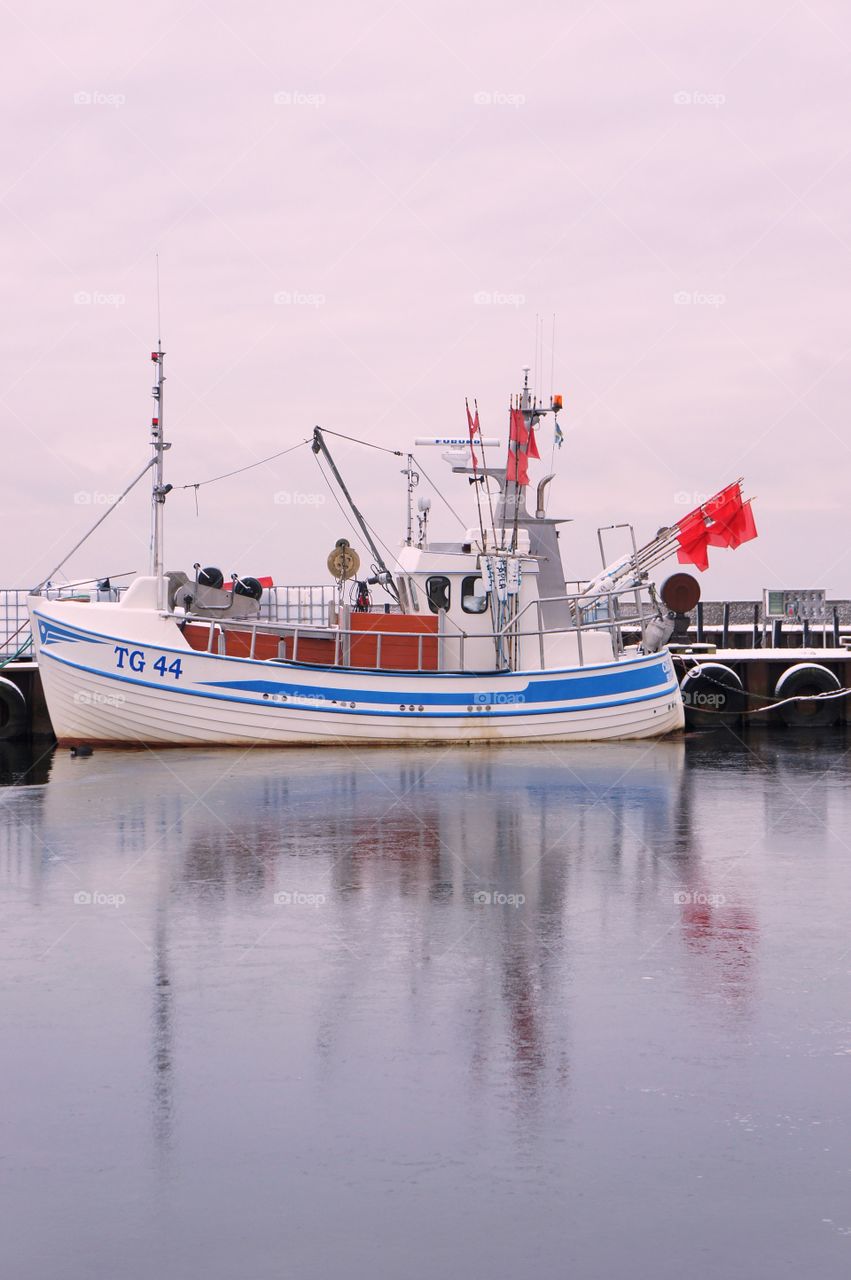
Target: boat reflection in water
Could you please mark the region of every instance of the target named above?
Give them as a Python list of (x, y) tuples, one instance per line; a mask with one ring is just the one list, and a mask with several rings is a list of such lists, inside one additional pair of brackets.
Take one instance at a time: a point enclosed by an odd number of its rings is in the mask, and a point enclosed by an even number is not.
[[(746, 998), (757, 930), (752, 910), (733, 903), (725, 863), (706, 862), (693, 829), (693, 790), (682, 741), (647, 744), (590, 744), (580, 751), (539, 748), (274, 753), (98, 753), (88, 761), (57, 755), (43, 799), (45, 840), (51, 845), (76, 831), (89, 878), (123, 887), (134, 903), (147, 898), (148, 922), (132, 924), (152, 949), (158, 1123), (166, 1134), (170, 1112), (172, 941), (192, 939), (200, 968), (235, 965), (265, 986), (258, 1017), (275, 1017), (295, 1000), (312, 1025), (320, 1068), (329, 1075), (364, 1007), (381, 1023), (383, 1005), (404, 1000), (412, 1023), (446, 1015), (474, 1082), (510, 1063), (519, 1097), (533, 1097), (542, 1079), (568, 1081), (570, 1004), (564, 995), (602, 931), (629, 935), (630, 947), (611, 958), (610, 977), (653, 962), (653, 952), (674, 932), (697, 963), (695, 981), (737, 1001)], [(444, 1008), (448, 984), (458, 998)], [(243, 999), (257, 1000), (247, 979)]]

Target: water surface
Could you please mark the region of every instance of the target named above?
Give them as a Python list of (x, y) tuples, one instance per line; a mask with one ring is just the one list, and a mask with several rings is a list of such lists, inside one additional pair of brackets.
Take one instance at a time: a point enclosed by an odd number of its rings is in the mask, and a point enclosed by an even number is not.
[(844, 1277), (851, 1272), (851, 866), (851, 823), (845, 739), (798, 740), (780, 735), (738, 743), (733, 738), (571, 747), (277, 751), (59, 752), (35, 762), (7, 747), (0, 758), (0, 861), (3, 916), (0, 1152), (5, 1276), (83, 1280), (102, 1275), (170, 1280), (502, 1277)]

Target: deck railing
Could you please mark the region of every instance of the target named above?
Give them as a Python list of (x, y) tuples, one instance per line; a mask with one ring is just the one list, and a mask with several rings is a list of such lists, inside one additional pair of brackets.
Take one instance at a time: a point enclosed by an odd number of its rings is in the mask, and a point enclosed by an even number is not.
[[(460, 652), (460, 670), (466, 670), (471, 643), (480, 655), (483, 641), (490, 641), (496, 654), (497, 641), (521, 642), (534, 637), (541, 667), (546, 665), (546, 637), (567, 634), (576, 635), (578, 664), (584, 665), (583, 632), (609, 630), (615, 655), (623, 652), (623, 630), (643, 631), (647, 620), (656, 609), (650, 601), (645, 608), (632, 588), (588, 597), (579, 592), (532, 601), (499, 632), (466, 632), (442, 614), (437, 642), (456, 641)], [(335, 638), (334, 665), (345, 665), (352, 639), (376, 638), (376, 668), (381, 666), (382, 635), (396, 639), (417, 638), (417, 666), (411, 670), (423, 670), (423, 645), (432, 633), (328, 628), (329, 607), (335, 602), (334, 584), (313, 585), (272, 587), (263, 592), (259, 619), (253, 622), (194, 616), (191, 621), (210, 624), (210, 647), (221, 630), (251, 630), (251, 657), (255, 651), (257, 633), (270, 633), (292, 637), (293, 660), (297, 660), (298, 639), (321, 636)], [(27, 605), (28, 589), (0, 589), (0, 660), (8, 660), (17, 655), (28, 658), (30, 633)], [(48, 598), (118, 599), (126, 587), (113, 587), (107, 592), (75, 584), (46, 590)], [(543, 609), (565, 604), (570, 612), (570, 624), (556, 628), (543, 626)], [(526, 630), (519, 626), (521, 618), (532, 609), (536, 612), (537, 626)], [(633, 615), (624, 614), (621, 598), (628, 595), (637, 606)]]
[[(266, 589), (260, 602), (260, 618), (273, 623), (306, 623), (321, 625), (327, 618), (329, 605), (334, 601), (335, 589), (333, 584), (316, 584), (300, 586), (279, 586)], [(27, 601), (31, 592), (28, 588), (0, 588), (0, 659), (8, 660), (23, 650), (22, 657), (29, 655), (30, 628)], [(95, 582), (78, 584), (46, 589), (43, 594), (50, 599), (76, 597), (95, 600), (118, 600), (127, 587), (115, 586), (106, 591), (98, 591)]]
[[(648, 620), (657, 613), (652, 597), (645, 604), (632, 587), (588, 597), (581, 593), (530, 601), (512, 621), (498, 631), (466, 632), (452, 622), (450, 631), (445, 613), (440, 610), (437, 632), (366, 629), (305, 623), (286, 623), (257, 620), (216, 618), (200, 615), (173, 615), (182, 621), (208, 626), (207, 653), (227, 653), (227, 632), (251, 635), (246, 656), (252, 660), (256, 654), (258, 635), (270, 634), (279, 637), (282, 651), (290, 641), (290, 655), (280, 652), (277, 661), (299, 662), (299, 643), (312, 639), (333, 640), (333, 660), (326, 664), (313, 661), (310, 665), (329, 665), (355, 669), (382, 670), (382, 640), (417, 640), (417, 662), (409, 667), (396, 666), (392, 669), (422, 672), (424, 668), (424, 643), (432, 639), (441, 650), (446, 641), (454, 641), (458, 647), (458, 665), (446, 667), (441, 663), (427, 669), (466, 673), (469, 648), (475, 644), (477, 656), (490, 643), (493, 649), (495, 669), (528, 669), (528, 647), (522, 642), (533, 639), (541, 670), (547, 669), (547, 644), (550, 638), (562, 635), (576, 636), (577, 665), (585, 666), (583, 633), (605, 631), (611, 635), (614, 657), (624, 652), (623, 629), (639, 632), (643, 641)], [(562, 627), (545, 627), (542, 620), (545, 607), (559, 604), (568, 605), (571, 617), (569, 624)], [(375, 640), (375, 658), (373, 662), (351, 662), (350, 652), (353, 641), (365, 642)], [(519, 624), (523, 615), (534, 609), (537, 614), (537, 627), (524, 629)], [(620, 599), (625, 595), (638, 605), (635, 615), (623, 614)], [(496, 655), (504, 653), (506, 641), (510, 641), (515, 655), (513, 661), (498, 660)], [(478, 672), (489, 669), (479, 659), (469, 669)]]
[(0, 589), (0, 659), (8, 660), (20, 652), (22, 657), (28, 653), (31, 638), (27, 604), (28, 591), (24, 589)]

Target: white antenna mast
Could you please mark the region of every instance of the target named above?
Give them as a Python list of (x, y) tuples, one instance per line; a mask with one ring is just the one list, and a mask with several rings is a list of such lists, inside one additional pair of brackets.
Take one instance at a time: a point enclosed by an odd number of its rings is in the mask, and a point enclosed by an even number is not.
[(163, 523), (165, 499), (173, 486), (163, 484), (164, 472), (164, 451), (170, 447), (163, 437), (164, 367), (164, 354), (161, 341), (160, 311), (159, 260), (157, 253), (156, 260), (157, 294), (157, 321), (158, 339), (157, 350), (151, 353), (151, 360), (157, 365), (157, 380), (151, 392), (155, 403), (155, 412), (152, 418), (152, 445), (155, 461), (152, 494), (152, 529), (151, 574), (156, 579), (157, 607), (161, 612), (165, 607), (164, 584), (164, 552)]
[(414, 489), (418, 486), (420, 478), (413, 465), (414, 461), (412, 453), (407, 453), (406, 466), (402, 472), (407, 477), (407, 513), (406, 546), (411, 546), (413, 542), (413, 497)]

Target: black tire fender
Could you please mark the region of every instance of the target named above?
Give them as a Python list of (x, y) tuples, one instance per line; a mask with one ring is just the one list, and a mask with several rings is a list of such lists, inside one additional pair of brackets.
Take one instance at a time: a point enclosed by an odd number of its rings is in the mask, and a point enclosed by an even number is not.
[(710, 728), (735, 725), (745, 708), (746, 698), (740, 677), (731, 667), (716, 661), (698, 662), (686, 672), (680, 684), (687, 722), (690, 727)]
[[(774, 691), (774, 699), (781, 700), (796, 697), (811, 697), (816, 694), (837, 692), (842, 688), (838, 677), (826, 667), (818, 663), (805, 662), (793, 665), (785, 670), (778, 679)], [(790, 702), (778, 708), (778, 712), (788, 727), (828, 727), (836, 723), (840, 716), (841, 698), (804, 702)]]
[(0, 741), (6, 741), (25, 735), (27, 728), (27, 706), (25, 697), (19, 688), (10, 680), (0, 677)]

